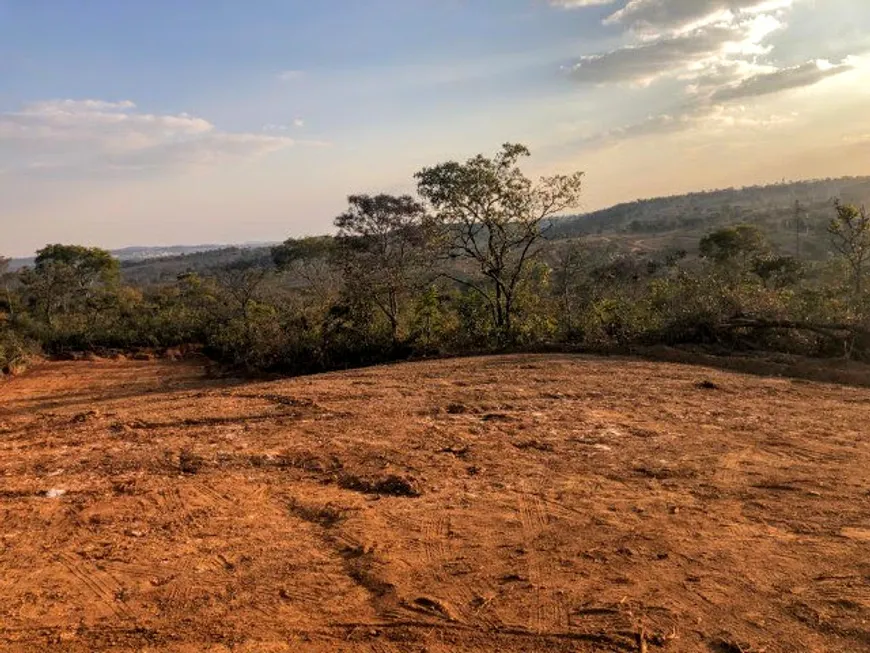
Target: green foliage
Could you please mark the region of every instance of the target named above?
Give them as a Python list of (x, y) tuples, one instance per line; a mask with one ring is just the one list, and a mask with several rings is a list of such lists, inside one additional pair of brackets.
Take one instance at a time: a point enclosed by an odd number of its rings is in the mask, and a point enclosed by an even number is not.
[(739, 224), (718, 230), (701, 239), (699, 246), (701, 256), (723, 265), (736, 263), (743, 265), (768, 251), (769, 246), (763, 233), (756, 225)]
[(43, 319), (45, 329), (42, 338), (62, 342), (88, 343), (88, 332), (94, 327), (94, 320), (115, 301), (114, 290), (119, 280), (120, 263), (105, 250), (71, 245), (56, 245), (48, 245), (37, 252), (34, 268), (25, 270), (20, 276), (24, 296), (32, 311)]
[(797, 285), (806, 273), (806, 266), (793, 256), (769, 255), (757, 257), (753, 262), (753, 271), (763, 282), (766, 286), (770, 286), (779, 289)]
[(4, 322), (0, 322), (0, 376), (13, 374), (25, 367), (29, 359), (38, 353), (39, 349), (37, 343), (31, 340)]
[(668, 246), (684, 246), (690, 242), (695, 244), (706, 233), (737, 224), (753, 224), (762, 229), (778, 252), (790, 254), (809, 261), (823, 261), (828, 255), (830, 244), (826, 228), (830, 218), (832, 197), (841, 197), (844, 202), (857, 205), (870, 201), (870, 177), (845, 177), (702, 192), (630, 202), (582, 215), (567, 217), (554, 222), (551, 234), (553, 238), (573, 238), (583, 235), (599, 234), (628, 248), (640, 245), (652, 250)]
[(440, 241), (448, 258), (467, 258), (477, 266), (481, 279), (455, 278), (482, 297), (489, 307), (497, 334), (505, 343), (515, 338), (513, 320), (517, 311), (516, 294), (532, 263), (539, 254), (545, 220), (579, 203), (583, 173), (542, 178), (537, 185), (524, 175), (518, 165), (519, 160), (531, 154), (524, 145), (506, 144), (493, 159), (479, 155), (463, 163), (449, 162), (426, 168), (416, 174), (418, 191), (434, 210), (434, 225), (440, 226)]
[(455, 336), (458, 326), (458, 321), (455, 314), (451, 309), (450, 302), (453, 298), (443, 293), (434, 285), (430, 285), (417, 295), (413, 304), (411, 322), (411, 336), (410, 340), (417, 349), (425, 354), (441, 352), (451, 337)]
[(400, 319), (410, 296), (428, 283), (427, 272), (429, 261), (424, 207), (410, 196), (394, 196), (382, 194), (377, 196), (357, 195), (348, 197), (349, 209), (335, 219), (334, 224), (338, 228), (337, 247), (334, 253), (343, 272), (345, 282), (352, 293), (376, 307), (388, 322), (391, 340), (395, 345), (399, 343)]
[[(301, 373), (358, 366), (411, 357), (561, 345), (608, 351), (656, 343), (770, 350), (824, 356), (850, 355), (870, 360), (870, 298), (864, 284), (870, 252), (870, 222), (864, 210), (840, 202), (820, 227), (809, 212), (789, 209), (796, 235), (815, 229), (827, 234), (834, 255), (821, 260), (791, 254), (808, 250), (806, 243), (794, 242), (794, 249), (778, 247), (759, 226), (739, 222), (740, 211), (729, 211), (692, 245), (628, 250), (607, 239), (549, 240), (544, 235), (558, 227), (552, 215), (577, 203), (582, 175), (548, 177), (535, 184), (517, 165), (529, 152), (521, 145), (507, 145), (493, 158), (478, 156), (463, 163), (449, 162), (422, 170), (416, 177), (425, 206), (410, 196), (351, 195), (347, 211), (336, 218), (337, 235), (290, 239), (270, 251), (223, 250), (186, 267), (199, 254), (171, 260), (145, 282), (132, 284), (129, 272), (139, 266), (123, 268), (103, 249), (51, 244), (41, 250), (30, 268), (0, 276), (0, 369), (13, 370), (41, 347), (48, 355), (67, 351), (178, 347), (191, 344), (238, 370)], [(657, 225), (631, 227), (657, 233)]]
[(49, 244), (37, 252), (35, 266), (37, 273), (46, 273), (53, 268), (68, 268), (74, 281), (81, 287), (87, 287), (99, 281), (110, 283), (117, 280), (121, 264), (108, 251), (98, 248), (90, 248), (74, 245)]
[(556, 336), (558, 325), (554, 309), (554, 300), (552, 294), (552, 271), (549, 265), (536, 260), (529, 268), (528, 272), (517, 286), (515, 302), (516, 316), (514, 322), (514, 337), (516, 344), (529, 345), (552, 342)]
[(297, 264), (331, 255), (335, 248), (335, 239), (330, 236), (316, 236), (318, 237), (290, 238), (280, 245), (273, 247), (271, 251), (272, 260), (278, 269), (285, 270)]

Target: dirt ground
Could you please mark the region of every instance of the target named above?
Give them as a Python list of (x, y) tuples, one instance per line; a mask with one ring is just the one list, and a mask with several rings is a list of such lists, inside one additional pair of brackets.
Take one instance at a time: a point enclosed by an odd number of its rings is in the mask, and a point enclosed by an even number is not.
[(683, 365), (561, 355), (540, 355), (423, 362), (270, 382), (207, 379), (197, 362), (102, 361), (46, 363), (0, 387), (0, 651), (423, 652), (487, 651), (852, 652), (870, 649), (870, 389), (745, 375)]

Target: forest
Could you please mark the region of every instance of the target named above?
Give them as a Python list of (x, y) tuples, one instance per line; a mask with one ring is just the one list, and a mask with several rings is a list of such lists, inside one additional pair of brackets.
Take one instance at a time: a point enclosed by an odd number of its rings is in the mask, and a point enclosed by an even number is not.
[(579, 171), (533, 181), (520, 168), (529, 151), (524, 145), (506, 144), (497, 154), (435, 164), (415, 174), (416, 195), (351, 195), (345, 212), (334, 219), (335, 234), (291, 239), (271, 248), (233, 248), (150, 261), (121, 262), (106, 250), (75, 245), (47, 244), (30, 264), (14, 268), (0, 258), (0, 369), (13, 373), (34, 357), (197, 350), (238, 371), (298, 374), (421, 357), (505, 351), (560, 350), (618, 353), (649, 345), (701, 346), (723, 351), (747, 350), (870, 360), (870, 219), (861, 203), (870, 185), (866, 177), (703, 193), (626, 204), (587, 215), (572, 215), (581, 205), (584, 177)]

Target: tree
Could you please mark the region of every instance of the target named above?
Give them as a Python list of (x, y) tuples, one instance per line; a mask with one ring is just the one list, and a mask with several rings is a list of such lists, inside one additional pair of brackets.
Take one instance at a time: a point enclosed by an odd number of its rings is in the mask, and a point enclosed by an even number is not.
[(757, 257), (753, 262), (753, 271), (762, 281), (766, 287), (770, 286), (776, 289), (780, 289), (796, 285), (805, 274), (805, 269), (800, 260), (791, 256), (771, 255)]
[(47, 245), (36, 253), (35, 265), (37, 272), (44, 272), (52, 267), (65, 266), (73, 272), (73, 280), (80, 289), (85, 289), (99, 283), (111, 283), (119, 278), (120, 263), (108, 251), (98, 248), (89, 248), (81, 246), (53, 244)]
[(745, 268), (750, 261), (768, 251), (769, 246), (763, 233), (756, 225), (741, 224), (733, 226), (726, 227), (709, 234), (701, 239), (699, 246), (701, 256), (720, 264), (739, 264)]
[(273, 262), (278, 269), (284, 271), (292, 268), (295, 264), (316, 259), (327, 259), (335, 248), (334, 238), (330, 236), (313, 236), (300, 238), (289, 238), (279, 245), (272, 248), (271, 253)]
[(837, 201), (835, 205), (836, 215), (831, 221), (827, 229), (831, 239), (832, 246), (846, 261), (851, 271), (854, 294), (859, 297), (863, 291), (867, 263), (870, 258), (870, 219), (864, 207), (858, 208), (852, 205), (844, 204)]
[(337, 241), (346, 283), (352, 293), (369, 298), (388, 321), (393, 345), (399, 341), (399, 318), (405, 301), (412, 292), (426, 284), (422, 274), (427, 265), (425, 211), (424, 206), (407, 195), (397, 197), (385, 194), (375, 196), (355, 195), (348, 197), (349, 209), (335, 219), (334, 223), (338, 230)]
[(120, 278), (120, 263), (108, 251), (98, 248), (89, 248), (81, 246), (53, 244), (45, 247), (37, 252), (34, 268), (23, 273), (21, 279), (31, 297), (31, 301), (38, 309), (49, 326), (53, 326), (56, 315), (84, 309), (99, 290), (116, 285)]
[(285, 274), (293, 287), (301, 287), (305, 294), (312, 294), (322, 303), (330, 303), (338, 293), (341, 285), (340, 276), (333, 265), (336, 248), (335, 238), (331, 236), (318, 236), (314, 237), (290, 238), (272, 249), (272, 259), (278, 271)]
[(479, 155), (463, 163), (449, 162), (426, 168), (416, 174), (419, 193), (434, 208), (436, 224), (440, 226), (446, 251), (450, 258), (465, 258), (475, 263), (483, 279), (479, 282), (448, 275), (481, 295), (489, 307), (496, 330), (503, 342), (513, 337), (513, 321), (517, 288), (539, 252), (547, 218), (578, 205), (583, 172), (542, 178), (537, 185), (524, 175), (518, 166), (520, 158), (530, 156), (529, 150), (524, 145), (506, 144), (493, 159)]
[(14, 312), (12, 297), (9, 282), (9, 273), (10, 259), (0, 256), (0, 280), (3, 284), (5, 306), (2, 308), (12, 317), (14, 317)]
[(587, 269), (588, 253), (585, 245), (580, 239), (572, 240), (559, 251), (555, 267), (555, 281), (554, 288), (558, 301), (559, 311), (565, 335), (570, 338), (576, 337), (578, 330), (577, 316), (582, 298), (581, 284), (587, 280)]
[(799, 200), (796, 200), (794, 208), (793, 225), (795, 232), (795, 258), (799, 259), (801, 255), (801, 232), (806, 229), (806, 221), (804, 217), (806, 213)]
[(243, 327), (246, 342), (250, 342), (252, 338), (253, 321), (252, 310), (256, 303), (262, 286), (272, 272), (272, 268), (260, 264), (256, 261), (243, 260), (235, 262), (224, 267), (218, 275), (218, 282), (232, 305), (232, 312), (235, 317), (241, 320)]

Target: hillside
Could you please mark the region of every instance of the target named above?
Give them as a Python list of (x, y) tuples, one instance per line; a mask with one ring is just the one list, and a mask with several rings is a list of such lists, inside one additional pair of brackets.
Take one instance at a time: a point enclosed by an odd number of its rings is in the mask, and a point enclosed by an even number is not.
[(826, 228), (832, 216), (832, 206), (835, 199), (860, 205), (870, 202), (870, 177), (847, 177), (841, 178), (728, 189), (635, 201), (582, 215), (568, 217), (554, 222), (551, 235), (558, 238), (585, 236), (609, 237), (626, 247), (655, 250), (678, 246), (692, 251), (702, 236), (719, 227), (742, 222), (759, 225), (783, 253), (794, 254), (799, 245), (802, 257), (823, 258), (829, 249)]
[(195, 362), (115, 361), (48, 363), (0, 386), (0, 636), (3, 651), (312, 651), (316, 652), (663, 651), (667, 653), (805, 650), (852, 653), (870, 645), (868, 444), (865, 434), (870, 390), (736, 374), (680, 365), (559, 355), (502, 357), (425, 362), (261, 383), (207, 378)]
[[(780, 252), (794, 254), (799, 247), (802, 258), (824, 259), (829, 250), (826, 227), (832, 216), (832, 205), (835, 199), (854, 204), (870, 203), (870, 177), (846, 177), (842, 178), (727, 189), (634, 201), (589, 213), (552, 220), (548, 235), (554, 239), (569, 239), (583, 236), (611, 242), (624, 250), (658, 251), (677, 248), (694, 251), (700, 238), (718, 227), (744, 222), (760, 225)], [(211, 245), (159, 247), (131, 247), (111, 252), (122, 261), (125, 279), (131, 283), (145, 284), (171, 281), (185, 272), (208, 272), (241, 260), (270, 261), (270, 245), (263, 242), (236, 246)], [(32, 263), (32, 258), (11, 259), (10, 269), (14, 271)]]
[(190, 272), (207, 273), (240, 261), (257, 261), (267, 265), (271, 260), (271, 247), (224, 247), (172, 256), (132, 261), (122, 261), (122, 275), (126, 282), (136, 284), (143, 284), (173, 282), (179, 275)]
[[(193, 261), (192, 266), (197, 266), (199, 260), (209, 261), (211, 252), (238, 252), (240, 256), (245, 252), (252, 250), (268, 251), (270, 244), (264, 243), (250, 244), (237, 246), (215, 245), (198, 245), (190, 246), (186, 245), (166, 246), (135, 246), (111, 250), (111, 254), (119, 260), (125, 267), (152, 266), (159, 270), (162, 263), (174, 268), (173, 261)], [(24, 267), (33, 265), (34, 257), (12, 258), (9, 266), (12, 271), (19, 270)], [(225, 255), (215, 254), (216, 260), (224, 260)]]

